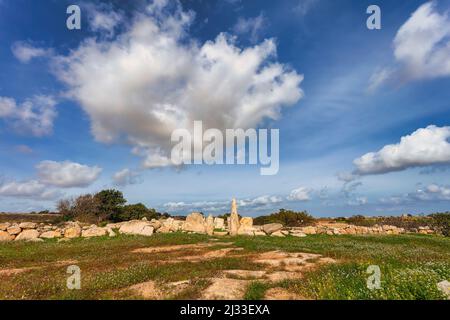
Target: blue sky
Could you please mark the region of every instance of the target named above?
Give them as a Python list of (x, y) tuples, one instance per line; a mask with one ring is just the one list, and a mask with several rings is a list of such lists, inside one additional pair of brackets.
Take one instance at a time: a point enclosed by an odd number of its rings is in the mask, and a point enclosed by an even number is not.
[[(272, 212), (281, 207), (307, 211), (317, 216), (383, 215), (447, 211), (450, 203), (450, 122), (450, 1), (382, 1), (340, 0), (242, 1), (236, 0), (206, 1), (134, 1), (125, 5), (120, 1), (0, 1), (0, 211), (20, 211), (52, 209), (58, 199), (108, 188), (121, 189), (130, 202), (142, 202), (161, 211), (182, 214), (195, 210), (216, 214), (227, 212), (232, 197), (237, 197), (240, 212), (253, 216)], [(223, 126), (238, 123), (248, 127), (280, 129), (280, 170), (276, 176), (260, 176), (258, 166), (192, 165), (180, 169), (166, 164), (170, 127), (185, 124), (189, 118)], [(280, 75), (266, 83), (267, 87), (279, 85), (281, 94), (277, 96), (270, 90), (249, 100), (249, 92), (240, 88), (251, 87), (264, 69), (278, 66)], [(81, 30), (68, 30), (66, 9), (69, 4), (79, 4), (82, 13)], [(381, 30), (368, 30), (366, 8), (375, 3), (381, 8)], [(261, 114), (245, 115), (244, 103), (250, 103), (261, 110)], [(260, 66), (254, 70), (246, 70), (255, 60)], [(217, 68), (205, 68), (205, 60)]]

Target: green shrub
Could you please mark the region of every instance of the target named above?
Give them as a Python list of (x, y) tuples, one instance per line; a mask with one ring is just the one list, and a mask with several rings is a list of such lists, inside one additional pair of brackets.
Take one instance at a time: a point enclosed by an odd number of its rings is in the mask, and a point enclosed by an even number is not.
[(432, 220), (432, 226), (437, 229), (445, 236), (449, 237), (450, 235), (450, 212), (445, 212), (447, 213), (439, 213), (431, 214), (430, 216)]
[(261, 216), (254, 219), (254, 225), (260, 225), (270, 223), (280, 223), (287, 227), (295, 227), (309, 225), (314, 223), (315, 219), (305, 211), (300, 212), (296, 212), (291, 210), (280, 209), (279, 212), (266, 216)]

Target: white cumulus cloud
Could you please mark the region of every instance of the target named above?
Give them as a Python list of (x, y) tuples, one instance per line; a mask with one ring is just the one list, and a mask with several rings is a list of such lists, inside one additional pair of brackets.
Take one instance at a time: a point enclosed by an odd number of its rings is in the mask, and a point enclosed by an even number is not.
[(53, 50), (49, 49), (41, 48), (33, 46), (31, 43), (20, 41), (18, 41), (13, 44), (11, 48), (13, 54), (19, 61), (23, 63), (27, 63), (31, 61), (33, 58), (50, 56)]
[(389, 67), (376, 71), (370, 80), (369, 91), (373, 91), (382, 84), (390, 79), (403, 82), (426, 79), (431, 79), (450, 76), (450, 18), (449, 11), (441, 12), (438, 11), (438, 1), (429, 1), (420, 6), (400, 28), (397, 33), (393, 42), (395, 62), (394, 67)]
[(0, 185), (0, 196), (14, 197), (23, 198), (30, 198), (38, 200), (51, 200), (61, 195), (58, 191), (54, 190), (49, 190), (47, 186), (40, 182), (36, 180), (30, 180), (19, 182), (15, 181), (11, 181)]
[(409, 135), (402, 137), (399, 143), (384, 146), (381, 150), (368, 153), (354, 160), (356, 168), (356, 172), (361, 175), (378, 174), (402, 170), (413, 167), (419, 167), (439, 164), (450, 163), (450, 126), (440, 127), (432, 125), (425, 128), (421, 128)]
[(93, 183), (99, 176), (102, 171), (102, 169), (96, 166), (92, 167), (73, 162), (67, 161), (59, 162), (46, 160), (39, 163), (36, 167), (39, 181), (45, 184), (63, 188), (80, 187), (85, 187)]
[(96, 140), (107, 143), (124, 142), (131, 144), (138, 154), (147, 156), (143, 166), (150, 168), (167, 166), (171, 147), (170, 136), (174, 129), (183, 128), (192, 130), (193, 120), (202, 120), (204, 129), (248, 128), (255, 127), (266, 119), (279, 119), (282, 106), (292, 106), (303, 96), (300, 86), (303, 76), (276, 61), (276, 46), (274, 40), (269, 39), (250, 47), (241, 48), (237, 46), (234, 37), (221, 33), (213, 40), (201, 44), (188, 37), (188, 28), (193, 18), (193, 13), (184, 11), (179, 7), (169, 14), (162, 3), (153, 5), (146, 11), (136, 15), (127, 29), (112, 39), (89, 38), (68, 55), (56, 57), (53, 62), (54, 71), (62, 82), (66, 84), (71, 95), (90, 117), (92, 132)]
[(307, 201), (311, 199), (311, 190), (305, 187), (299, 187), (299, 188), (292, 190), (288, 196), (287, 199), (291, 201)]
[(51, 134), (53, 129), (53, 123), (57, 113), (55, 109), (56, 102), (54, 98), (50, 96), (41, 95), (37, 95), (18, 104), (15, 99), (7, 97), (0, 97), (0, 119), (2, 119), (16, 131), (25, 134), (29, 133), (35, 136), (43, 136)]
[(124, 186), (138, 183), (139, 174), (127, 168), (124, 169), (117, 172), (113, 175), (113, 181), (115, 185), (120, 186)]

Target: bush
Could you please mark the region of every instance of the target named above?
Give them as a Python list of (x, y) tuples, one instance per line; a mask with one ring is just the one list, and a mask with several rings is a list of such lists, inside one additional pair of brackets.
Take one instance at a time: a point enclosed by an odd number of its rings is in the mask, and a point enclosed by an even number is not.
[(371, 227), (375, 225), (390, 225), (395, 226), (399, 228), (403, 228), (407, 230), (417, 229), (422, 226), (429, 226), (432, 222), (429, 217), (416, 217), (412, 216), (402, 217), (395, 216), (387, 217), (367, 217), (360, 215), (356, 215), (349, 218), (342, 220), (340, 217), (338, 221), (343, 222), (354, 225), (359, 226)]
[(432, 221), (432, 226), (441, 232), (444, 236), (449, 237), (450, 235), (450, 212), (447, 212), (443, 213), (438, 213), (432, 214), (428, 217), (431, 217)]
[(145, 205), (141, 203), (129, 205), (123, 205), (127, 202), (120, 190), (110, 190), (103, 190), (94, 195), (90, 194), (82, 195), (74, 199), (68, 199), (60, 200), (57, 204), (58, 212), (63, 215), (63, 220), (67, 221), (72, 220), (77, 220), (83, 222), (100, 224), (107, 221), (117, 222), (146, 218), (150, 220), (154, 218), (167, 217), (171, 217), (166, 212), (162, 215), (154, 209), (148, 209)]
[(315, 219), (305, 211), (300, 212), (296, 212), (291, 210), (280, 209), (279, 212), (266, 216), (261, 216), (254, 219), (254, 224), (258, 225), (270, 223), (280, 223), (287, 227), (296, 227), (308, 225), (315, 223)]
[(123, 221), (135, 220), (139, 220), (145, 217), (149, 220), (154, 219), (161, 217), (161, 214), (154, 209), (148, 209), (143, 203), (137, 203), (139, 204), (127, 205), (123, 206), (118, 214), (111, 219), (118, 222)]

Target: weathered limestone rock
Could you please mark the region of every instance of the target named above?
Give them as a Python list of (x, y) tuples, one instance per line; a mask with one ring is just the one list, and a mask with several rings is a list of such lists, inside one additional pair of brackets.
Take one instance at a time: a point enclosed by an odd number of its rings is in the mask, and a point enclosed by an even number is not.
[(116, 235), (116, 233), (110, 228), (106, 228), (106, 230), (108, 234), (109, 237), (115, 237)]
[(153, 234), (154, 229), (149, 222), (138, 220), (133, 220), (125, 223), (120, 227), (119, 232), (125, 234), (137, 235), (150, 236)]
[(20, 227), (16, 226), (12, 225), (14, 226), (11, 226), (7, 228), (7, 232), (12, 235), (17, 235), (23, 230)]
[(224, 236), (228, 235), (228, 231), (215, 231), (214, 230), (213, 235), (220, 236)]
[(224, 220), (225, 219), (217, 217), (215, 218), (214, 219), (214, 228), (217, 229), (224, 229), (225, 225)]
[(197, 212), (193, 212), (187, 216), (186, 220), (183, 225), (183, 231), (193, 232), (200, 233), (206, 233), (206, 226), (205, 219), (202, 214)]
[(35, 229), (37, 226), (37, 224), (32, 222), (23, 222), (19, 224), (19, 227), (23, 229)]
[(206, 233), (209, 235), (213, 235), (214, 229), (214, 219), (212, 215), (209, 215), (207, 219), (206, 220)]
[(27, 230), (23, 230), (20, 234), (16, 236), (15, 241), (26, 240), (28, 241), (33, 240), (39, 238), (39, 233), (37, 230), (33, 229), (25, 229)]
[(239, 229), (240, 225), (239, 218), (237, 211), (237, 207), (236, 200), (233, 198), (232, 202), (230, 219), (229, 226), (229, 234), (233, 236), (238, 234)]
[(302, 228), (302, 231), (303, 233), (308, 235), (308, 234), (312, 235), (317, 233), (317, 229), (315, 227), (311, 226), (307, 226), (307, 227)]
[(126, 222), (119, 222), (117, 223), (109, 223), (104, 227), (114, 229), (118, 229)]
[(253, 219), (250, 217), (244, 217), (240, 220), (240, 224), (238, 232), (239, 235), (254, 235), (255, 228), (254, 230), (253, 225)]
[(270, 234), (272, 237), (285, 237), (285, 233), (284, 235), (281, 231), (276, 231)]
[(67, 238), (77, 238), (81, 236), (82, 231), (81, 227), (77, 224), (72, 225), (74, 226), (69, 227), (64, 230), (64, 237)]
[(266, 233), (263, 231), (258, 230), (254, 231), (254, 236), (266, 236)]
[(81, 236), (86, 238), (102, 236), (105, 236), (107, 233), (106, 229), (97, 227), (90, 227), (89, 229), (83, 230)]
[(5, 223), (0, 223), (0, 231), (6, 231), (11, 225), (11, 224), (7, 222)]
[(301, 232), (294, 232), (289, 234), (295, 237), (306, 237), (307, 235), (305, 233)]
[(42, 233), (40, 236), (40, 238), (48, 239), (59, 238), (61, 237), (61, 232), (52, 230), (51, 231), (47, 231)]
[(280, 230), (283, 228), (283, 225), (278, 223), (272, 223), (270, 224), (266, 224), (262, 226), (262, 229), (266, 234), (271, 235), (271, 234)]
[(184, 223), (184, 221), (178, 220), (173, 220), (172, 224), (171, 225), (171, 231), (175, 232), (178, 231), (182, 230), (182, 227)]
[(9, 233), (5, 231), (1, 231), (0, 229), (0, 242), (5, 242), (14, 240), (14, 236), (9, 234)]
[(154, 228), (154, 231), (158, 230), (162, 225), (162, 224), (159, 220), (153, 219), (150, 221), (150, 225)]

